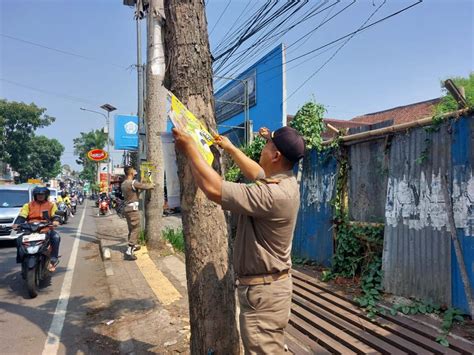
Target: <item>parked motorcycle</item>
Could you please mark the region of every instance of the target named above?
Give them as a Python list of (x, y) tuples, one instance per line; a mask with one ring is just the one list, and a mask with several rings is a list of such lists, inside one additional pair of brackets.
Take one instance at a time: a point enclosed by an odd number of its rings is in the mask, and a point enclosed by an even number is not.
[(117, 198), (116, 200), (115, 209), (115, 210), (117, 214), (120, 218), (125, 218), (125, 215), (124, 210), (126, 206), (126, 205), (125, 201)]
[(66, 203), (64, 202), (60, 202), (58, 205), (58, 210), (60, 213), (60, 223), (62, 224), (66, 224), (68, 220), (69, 214), (69, 209)]
[(26, 223), (20, 224), (18, 230), (16, 231), (19, 262), (21, 262), (22, 268), (21, 273), (23, 278), (26, 282), (29, 295), (34, 299), (38, 294), (38, 290), (42, 282), (50, 277), (50, 272), (48, 268), (50, 262), (52, 247), (47, 232), (52, 225), (48, 222), (36, 222), (32, 223)]

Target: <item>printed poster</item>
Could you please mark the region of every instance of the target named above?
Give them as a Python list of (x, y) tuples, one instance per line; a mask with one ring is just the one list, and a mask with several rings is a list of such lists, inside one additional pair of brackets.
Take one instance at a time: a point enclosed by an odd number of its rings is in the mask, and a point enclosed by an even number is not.
[(143, 162), (140, 166), (141, 183), (153, 183), (152, 177), (152, 173), (156, 171), (156, 169), (154, 165), (150, 163), (146, 162)]
[(168, 116), (175, 127), (184, 131), (191, 135), (197, 144), (198, 149), (201, 154), (209, 165), (212, 165), (214, 157), (210, 149), (210, 147), (214, 141), (212, 136), (198, 119), (170, 92), (167, 97), (168, 101)]

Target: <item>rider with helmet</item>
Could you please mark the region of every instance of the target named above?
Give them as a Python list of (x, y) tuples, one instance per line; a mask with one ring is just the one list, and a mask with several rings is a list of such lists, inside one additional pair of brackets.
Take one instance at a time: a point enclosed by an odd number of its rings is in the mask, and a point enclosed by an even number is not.
[[(56, 204), (48, 200), (50, 192), (48, 188), (38, 186), (33, 189), (33, 201), (24, 204), (19, 214), (14, 223), (13, 228), (16, 229), (19, 224), (27, 222), (44, 222), (52, 219), (54, 227), (59, 225), (59, 218), (56, 214), (57, 208)], [(52, 248), (50, 271), (55, 271), (55, 268), (58, 263), (59, 248), (60, 242), (60, 237), (58, 233), (51, 228), (47, 233), (50, 239)]]
[(64, 202), (68, 207), (71, 217), (74, 217), (71, 206), (71, 200), (66, 190), (62, 190), (60, 196), (59, 195), (56, 201), (57, 204)]

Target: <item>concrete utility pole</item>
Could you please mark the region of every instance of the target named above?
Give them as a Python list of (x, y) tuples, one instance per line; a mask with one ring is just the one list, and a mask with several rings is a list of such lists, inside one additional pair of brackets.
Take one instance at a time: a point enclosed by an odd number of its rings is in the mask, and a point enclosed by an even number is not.
[(164, 168), (162, 152), (161, 133), (165, 131), (167, 114), (166, 109), (166, 104), (167, 90), (163, 87), (163, 82), (165, 75), (165, 53), (163, 35), (164, 17), (163, 4), (163, 0), (150, 0), (149, 4), (147, 22), (147, 45), (146, 90), (145, 118), (146, 132), (146, 145), (147, 161), (152, 164), (155, 168), (152, 174), (152, 179), (156, 186), (153, 190), (148, 191), (145, 200), (145, 228), (148, 239), (148, 243), (150, 247), (159, 248), (162, 244), (161, 230), (164, 199)]
[[(224, 214), (220, 206), (210, 201), (196, 185), (189, 166), (182, 155), (178, 154), (178, 174), (180, 179), (182, 216), (186, 255), (186, 268), (191, 328), (191, 354), (239, 354), (240, 350), (235, 313), (235, 300), (233, 270), (230, 264), (230, 257), (227, 226)], [(212, 66), (207, 29), (207, 22), (204, 7), (204, 1), (165, 0), (167, 60), (167, 80), (170, 84), (169, 88), (205, 126), (216, 130), (213, 102)], [(219, 171), (219, 156), (215, 156), (215, 168)]]

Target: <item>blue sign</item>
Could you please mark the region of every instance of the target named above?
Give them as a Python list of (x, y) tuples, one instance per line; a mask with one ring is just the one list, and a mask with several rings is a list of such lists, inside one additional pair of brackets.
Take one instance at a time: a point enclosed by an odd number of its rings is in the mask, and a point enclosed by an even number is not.
[(114, 148), (116, 150), (138, 150), (138, 116), (119, 115), (115, 115)]

